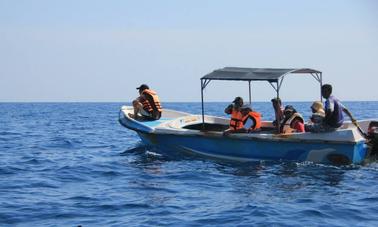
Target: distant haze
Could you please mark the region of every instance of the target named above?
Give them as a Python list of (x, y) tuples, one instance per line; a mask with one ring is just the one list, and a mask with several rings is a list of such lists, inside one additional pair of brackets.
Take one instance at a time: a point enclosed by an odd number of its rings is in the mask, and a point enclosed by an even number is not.
[[(200, 101), (200, 77), (216, 69), (227, 66), (289, 68), (313, 68), (323, 72), (324, 82), (333, 84), (335, 93), (341, 100), (378, 100), (378, 1), (370, 0), (303, 1), (298, 0), (278, 1), (239, 1), (205, 0), (176, 1), (172, 0), (152, 1), (134, 1), (120, 0), (116, 1), (76, 0), (55, 1), (45, 0), (0, 0), (0, 101), (130, 101), (137, 96), (136, 87), (145, 82), (158, 92), (163, 101)], [(309, 75), (291, 75), (285, 79), (281, 95), (284, 100), (299, 101), (319, 99), (319, 84)], [(212, 81), (205, 92), (206, 101), (230, 101), (236, 96), (248, 97), (248, 84), (244, 82), (226, 82)], [(276, 94), (268, 83), (252, 83), (252, 100), (267, 101)]]

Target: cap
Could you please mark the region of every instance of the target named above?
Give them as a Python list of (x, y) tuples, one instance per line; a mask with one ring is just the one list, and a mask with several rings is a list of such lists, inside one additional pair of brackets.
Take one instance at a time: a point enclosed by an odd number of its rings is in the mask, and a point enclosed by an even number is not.
[(143, 84), (136, 88), (138, 90), (142, 90), (142, 91), (146, 89), (149, 89), (149, 86), (145, 84)]
[(240, 97), (236, 97), (232, 103), (238, 103), (243, 102), (243, 99)]
[(290, 105), (287, 105), (284, 110), (284, 114), (287, 113), (295, 113), (296, 111), (294, 107)]

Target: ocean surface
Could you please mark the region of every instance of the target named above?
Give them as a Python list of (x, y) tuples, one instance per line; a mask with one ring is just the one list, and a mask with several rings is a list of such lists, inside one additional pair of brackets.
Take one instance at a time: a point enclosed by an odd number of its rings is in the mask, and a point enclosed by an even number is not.
[[(242, 163), (208, 159), (177, 153), (170, 153), (144, 146), (135, 132), (122, 127), (118, 122), (118, 113), (122, 103), (0, 103), (0, 226), (185, 226), (378, 226), (378, 162), (361, 165), (354, 165), (341, 167), (291, 162), (258, 162)], [(378, 102), (344, 102), (357, 119), (378, 118)], [(200, 103), (165, 103), (164, 107), (192, 113), (200, 113)], [(206, 114), (222, 116), (226, 103), (206, 103)], [(273, 119), (273, 111), (270, 103), (255, 103), (254, 108), (263, 113), (264, 119)], [(292, 103), (307, 119), (310, 114), (310, 103)]]

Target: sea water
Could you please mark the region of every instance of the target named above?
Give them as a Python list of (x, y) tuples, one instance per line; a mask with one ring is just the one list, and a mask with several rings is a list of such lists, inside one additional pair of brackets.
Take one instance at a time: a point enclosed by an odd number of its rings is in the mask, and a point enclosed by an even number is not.
[[(0, 108), (0, 226), (211, 226), (378, 226), (378, 163), (340, 167), (307, 163), (289, 162), (270, 162), (266, 161), (242, 163), (202, 158), (178, 153), (169, 153), (143, 145), (136, 133), (121, 126), (118, 122), (118, 113), (122, 103), (1, 103)], [(378, 102), (345, 102), (347, 106), (357, 119), (378, 118)], [(164, 103), (164, 107), (197, 114), (201, 112), (201, 103)], [(263, 113), (263, 119), (273, 120), (274, 114), (270, 103), (255, 103), (252, 107)], [(206, 114), (222, 116), (227, 103), (206, 103)], [(291, 103), (307, 119), (310, 115), (310, 102)]]

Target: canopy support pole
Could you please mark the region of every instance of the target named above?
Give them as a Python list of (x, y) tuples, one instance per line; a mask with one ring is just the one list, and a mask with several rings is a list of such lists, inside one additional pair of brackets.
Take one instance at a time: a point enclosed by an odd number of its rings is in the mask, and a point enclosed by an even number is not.
[(323, 100), (322, 91), (321, 93), (323, 84), (322, 77), (322, 72), (320, 72), (320, 99), (322, 103), (323, 101)]
[(279, 98), (279, 92), (282, 85), (283, 81), (285, 77), (286, 76), (282, 76), (282, 77), (277, 83), (277, 91), (278, 89), (277, 94), (278, 92), (277, 98)]
[[(279, 81), (280, 80), (274, 81), (269, 81), (270, 84), (276, 92), (276, 98), (279, 99), (280, 99), (280, 93), (279, 95), (280, 88), (282, 84), (283, 78)], [(277, 113), (275, 113), (275, 117), (277, 133), (279, 134), (280, 132), (280, 124), (281, 119), (279, 118), (279, 114)], [(276, 83), (275, 85), (272, 83)]]
[(204, 98), (203, 91), (210, 81), (211, 80), (208, 80), (204, 79), (206, 80), (201, 79), (201, 100), (202, 116), (202, 129), (205, 130), (205, 126), (204, 113)]
[(323, 102), (323, 98), (321, 93), (321, 89), (323, 84), (322, 79), (322, 72), (318, 72), (320, 73), (311, 73), (312, 76), (319, 82), (320, 86), (320, 98), (321, 102)]
[(280, 98), (279, 91), (277, 88), (276, 93), (276, 98), (279, 99)]
[(249, 82), (249, 103), (251, 106), (251, 81), (247, 81)]
[[(276, 116), (276, 117), (277, 133), (280, 134), (281, 123), (281, 119), (279, 117), (280, 115), (279, 114), (275, 114)], [(280, 93), (279, 95), (280, 88), (282, 84), (283, 78), (282, 78), (280, 82), (278, 80), (277, 83), (277, 91), (276, 89), (277, 95), (277, 99), (280, 99)]]
[[(274, 82), (271, 82), (269, 81), (270, 84), (277, 93), (278, 96), (278, 93), (277, 86), (273, 85)], [(275, 81), (275, 83), (279, 84), (278, 83), (278, 82)]]

